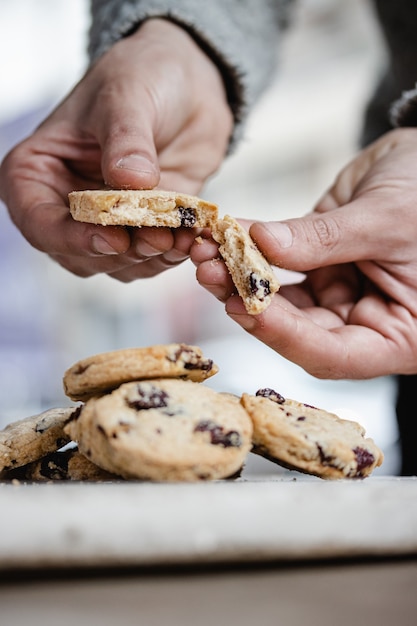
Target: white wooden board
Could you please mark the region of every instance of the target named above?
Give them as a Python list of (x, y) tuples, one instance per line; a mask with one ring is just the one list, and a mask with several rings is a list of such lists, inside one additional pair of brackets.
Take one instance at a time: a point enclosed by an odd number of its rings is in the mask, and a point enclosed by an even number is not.
[(293, 472), (286, 475), (197, 484), (108, 483), (0, 484), (0, 569), (20, 568), (132, 566), (337, 558), (417, 554), (417, 478), (373, 477), (360, 481), (325, 481)]

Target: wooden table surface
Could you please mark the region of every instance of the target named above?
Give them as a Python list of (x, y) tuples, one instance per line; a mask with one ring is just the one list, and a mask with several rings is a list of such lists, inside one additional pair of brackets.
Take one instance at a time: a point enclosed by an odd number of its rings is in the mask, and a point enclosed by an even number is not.
[(354, 561), (291, 563), (212, 568), (134, 569), (67, 572), (41, 572), (2, 574), (0, 585), (0, 623), (9, 626), (71, 626), (75, 624), (90, 626), (219, 626), (227, 625), (258, 626), (415, 626), (417, 613), (417, 559), (411, 560)]

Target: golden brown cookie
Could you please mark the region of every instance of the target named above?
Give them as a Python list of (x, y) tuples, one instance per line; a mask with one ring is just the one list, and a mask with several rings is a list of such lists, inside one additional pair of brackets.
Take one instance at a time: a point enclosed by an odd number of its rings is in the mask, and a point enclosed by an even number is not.
[(64, 431), (64, 426), (77, 409), (73, 408), (52, 408), (37, 415), (28, 417), (10, 424), (0, 431), (0, 472), (14, 467), (18, 467), (39, 459), (48, 453), (56, 451), (71, 440)]
[(121, 384), (129, 381), (153, 378), (180, 378), (200, 382), (212, 376), (218, 372), (218, 366), (214, 364), (212, 360), (205, 357), (199, 347), (180, 343), (174, 343), (135, 348), (124, 349), (103, 353), (88, 357), (77, 362), (66, 371), (63, 378), (64, 391), (71, 399), (84, 401), (90, 397), (115, 389)]
[(343, 419), (332, 413), (291, 399), (286, 399), (274, 390), (262, 389), (255, 395), (243, 394), (241, 401), (253, 421), (253, 451), (285, 467), (328, 479), (349, 478), (364, 478), (383, 462), (383, 454), (373, 440), (365, 437), (365, 429), (355, 421)]
[(212, 227), (212, 236), (219, 245), (219, 251), (227, 267), (238, 292), (242, 299), (248, 313), (255, 315), (264, 311), (270, 304), (274, 295), (279, 289), (280, 285), (272, 268), (255, 244), (247, 231), (231, 216), (226, 215), (223, 219), (219, 219)]
[(124, 477), (157, 481), (194, 481), (220, 479), (235, 475), (241, 468), (251, 447), (252, 423), (246, 411), (235, 397), (217, 392), (203, 384), (175, 379), (155, 379), (125, 383), (110, 394), (88, 400), (77, 418), (66, 425), (66, 432), (78, 444), (79, 450), (93, 462), (108, 471)]
[(74, 191), (69, 193), (70, 212), (75, 220), (103, 225), (114, 225), (160, 227), (176, 228), (181, 227), (210, 227), (216, 221), (218, 213), (218, 206), (198, 197), (177, 192), (154, 189), (155, 190), (96, 190)]

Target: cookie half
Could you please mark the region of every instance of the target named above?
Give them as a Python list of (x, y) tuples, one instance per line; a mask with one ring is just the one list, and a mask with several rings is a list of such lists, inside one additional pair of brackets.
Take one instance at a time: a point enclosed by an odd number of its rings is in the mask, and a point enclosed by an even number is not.
[(86, 481), (95, 482), (116, 480), (121, 480), (119, 477), (104, 470), (93, 463), (79, 452), (77, 448), (70, 448), (70, 449), (49, 453), (40, 459), (29, 464), (6, 471), (1, 474), (1, 479), (8, 481), (14, 480), (34, 482), (67, 481)]
[(70, 399), (84, 401), (93, 396), (117, 388), (120, 384), (135, 380), (155, 378), (180, 378), (200, 382), (216, 374), (220, 368), (211, 360), (205, 357), (199, 347), (178, 343), (126, 349), (103, 353), (88, 357), (77, 362), (66, 371), (63, 378), (64, 391)]
[(210, 227), (216, 221), (218, 214), (218, 206), (195, 196), (170, 191), (156, 190), (86, 190), (69, 192), (69, 202), (71, 215), (75, 220), (103, 225), (114, 225), (160, 227), (176, 228), (181, 227)]
[(77, 409), (73, 408), (53, 408), (34, 416), (28, 417), (10, 424), (0, 431), (0, 472), (14, 467), (18, 467), (39, 459), (49, 453), (57, 450), (69, 442), (70, 438), (64, 431), (65, 425)]
[(110, 394), (88, 400), (77, 417), (66, 426), (66, 431), (71, 439), (77, 442), (80, 451), (94, 463), (106, 470), (124, 477), (157, 481), (195, 481), (227, 478), (239, 472), (251, 447), (252, 425), (250, 418), (238, 399), (228, 394), (221, 394), (202, 384), (175, 379), (157, 379), (125, 383)]
[(279, 289), (280, 285), (271, 266), (257, 247), (248, 233), (233, 217), (226, 215), (223, 219), (219, 219), (212, 228), (212, 236), (219, 245), (219, 251), (230, 273), (237, 290), (243, 301), (247, 312), (255, 315), (264, 311), (270, 304), (274, 295)]
[(241, 401), (253, 421), (253, 451), (285, 467), (328, 479), (349, 478), (364, 478), (383, 462), (383, 453), (371, 438), (365, 438), (365, 429), (357, 422), (340, 418), (333, 413), (290, 399), (286, 399), (272, 389), (264, 389), (258, 391), (256, 396), (243, 393)]

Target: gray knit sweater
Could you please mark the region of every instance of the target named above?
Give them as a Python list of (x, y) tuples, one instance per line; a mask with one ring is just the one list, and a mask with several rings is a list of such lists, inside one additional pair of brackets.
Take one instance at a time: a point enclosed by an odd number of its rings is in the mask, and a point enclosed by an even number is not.
[[(165, 17), (186, 28), (217, 64), (223, 75), (230, 105), (235, 118), (235, 140), (241, 133), (242, 125), (257, 99), (267, 86), (278, 59), (279, 45), (284, 29), (288, 26), (295, 0), (91, 0), (92, 23), (90, 31), (89, 55), (92, 63), (114, 43), (131, 32), (149, 17)], [(376, 16), (379, 20), (386, 40), (389, 63), (365, 114), (363, 143), (366, 144), (394, 126), (417, 126), (417, 0), (373, 0)]]

